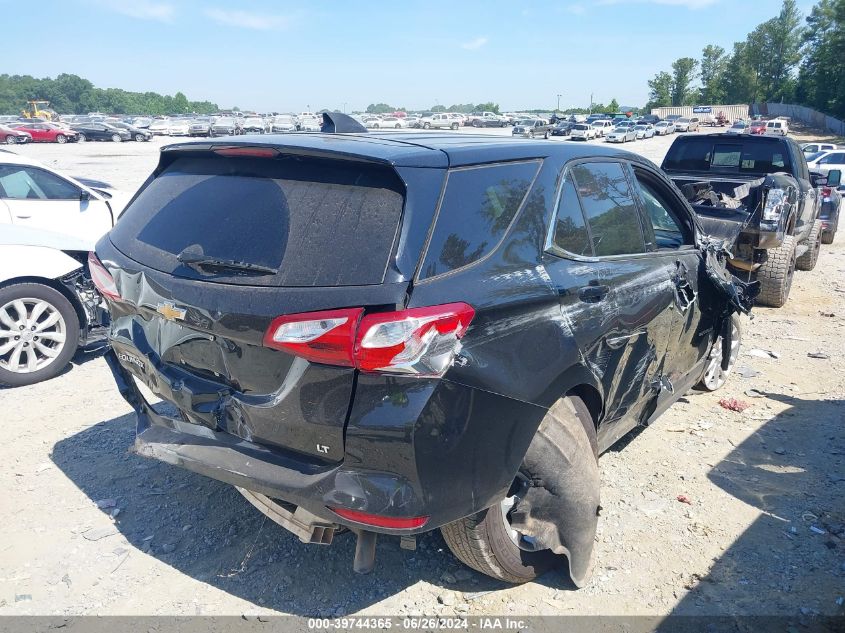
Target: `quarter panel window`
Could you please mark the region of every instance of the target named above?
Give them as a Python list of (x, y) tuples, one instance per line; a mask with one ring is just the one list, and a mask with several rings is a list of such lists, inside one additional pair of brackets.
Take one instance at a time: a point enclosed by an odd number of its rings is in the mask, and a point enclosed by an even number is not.
[(572, 172), (583, 210), (589, 224), (595, 256), (605, 256), (640, 253), (645, 252), (645, 244), (636, 206), (621, 164), (612, 162), (599, 162), (575, 165)]
[(528, 162), (488, 166), (454, 170), (449, 173), (446, 188), (420, 274), (422, 280), (466, 266), (484, 257), (497, 246), (521, 205), (540, 166), (539, 162)]

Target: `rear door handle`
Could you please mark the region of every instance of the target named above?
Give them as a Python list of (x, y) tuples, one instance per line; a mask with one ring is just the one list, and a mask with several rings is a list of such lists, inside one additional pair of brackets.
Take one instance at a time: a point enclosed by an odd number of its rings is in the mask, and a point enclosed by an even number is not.
[(579, 290), (579, 297), (582, 302), (593, 303), (601, 301), (609, 292), (609, 287), (605, 285), (591, 285), (589, 286), (581, 287)]

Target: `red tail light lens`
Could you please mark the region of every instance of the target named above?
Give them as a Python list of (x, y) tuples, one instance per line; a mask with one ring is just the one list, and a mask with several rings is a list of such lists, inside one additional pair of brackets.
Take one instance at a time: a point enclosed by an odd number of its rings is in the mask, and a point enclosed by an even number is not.
[(113, 278), (96, 256), (95, 252), (89, 252), (88, 261), (89, 269), (93, 282), (100, 294), (106, 297), (119, 300), (120, 296)]
[(280, 316), (273, 321), (264, 338), (265, 346), (287, 351), (313, 362), (352, 367), (354, 364), (353, 353), (356, 330), (363, 308), (346, 309)]
[(831, 193), (831, 188), (829, 187), (823, 187), (822, 192), (822, 196), (825, 197), (830, 197)]
[(244, 147), (233, 147), (218, 149), (214, 150), (214, 153), (222, 156), (231, 157), (273, 158), (279, 155), (279, 151), (275, 149), (258, 147), (242, 146)]
[(389, 517), (340, 508), (330, 507), (329, 509), (341, 517), (347, 520), (371, 526), (392, 529), (413, 529), (421, 527), (429, 521), (429, 516), (413, 517)]
[(355, 351), (356, 366), (363, 371), (401, 373), (422, 376), (442, 376), (451, 364), (460, 348), (459, 340), (466, 331), (475, 314), (472, 307), (464, 303), (455, 303), (431, 307), (417, 308), (396, 312), (371, 314), (364, 317), (358, 329)]
[(284, 350), (314, 362), (353, 367), (368, 372), (379, 372), (431, 377), (441, 377), (451, 365), (460, 348), (459, 340), (463, 337), (475, 314), (474, 309), (464, 302), (367, 315), (362, 318), (363, 308), (355, 308), (280, 316), (272, 322), (264, 338), (265, 346)]

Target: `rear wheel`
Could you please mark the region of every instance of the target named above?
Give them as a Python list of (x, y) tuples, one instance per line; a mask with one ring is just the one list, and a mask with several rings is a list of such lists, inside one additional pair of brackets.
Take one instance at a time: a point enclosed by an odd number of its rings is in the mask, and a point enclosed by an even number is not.
[[(551, 527), (551, 531), (564, 531), (563, 527), (548, 522), (549, 517), (537, 511), (537, 516), (525, 512), (535, 507), (523, 500), (531, 498), (531, 489), (550, 494), (568, 520), (582, 528), (575, 537), (570, 533), (559, 541), (569, 552), (570, 575), (577, 586), (581, 586), (589, 575), (598, 504), (598, 469), (594, 425), (588, 409), (579, 397), (570, 396), (557, 403), (542, 422), (529, 448), (524, 461), (507, 497), (498, 504), (480, 512), (441, 527), (443, 537), (453, 554), (466, 565), (496, 579), (515, 584), (529, 582), (545, 572), (566, 562), (566, 558), (547, 548), (541, 549), (536, 539), (517, 529), (529, 521)], [(580, 512), (586, 507), (586, 522)]]
[(118, 143), (122, 141), (122, 137), (118, 134), (113, 134), (111, 138), (113, 142), (118, 142)]
[(423, 129), (429, 129), (430, 127), (430, 123), (426, 122), (423, 125)]
[(453, 131), (458, 129), (458, 125), (457, 123), (453, 123), (450, 125), (450, 129), (453, 130)]
[(832, 244), (834, 240), (835, 236), (835, 231), (825, 231), (822, 235), (821, 240), (823, 244)]
[(137, 133), (136, 135), (135, 133), (135, 141), (137, 142), (141, 142), (146, 140), (146, 137), (142, 134), (141, 133)]
[(768, 258), (757, 271), (757, 279), (761, 284), (761, 290), (758, 301), (763, 305), (773, 307), (782, 307), (788, 299), (794, 274), (796, 261), (795, 250), (795, 240), (794, 236), (789, 235), (784, 238), (782, 245), (775, 249), (770, 249), (767, 254)]
[(17, 141), (16, 137), (12, 135), (7, 135), (5, 138), (5, 143), (8, 144), (15, 144)]
[(67, 140), (66, 136), (62, 134), (58, 134), (56, 137), (56, 142), (60, 144), (63, 144), (67, 142)]
[(79, 133), (77, 138), (77, 142), (84, 142), (88, 139), (87, 138), (84, 134), (80, 133)]
[(809, 271), (814, 269), (818, 260), (822, 241), (822, 224), (820, 220), (816, 220), (814, 223), (805, 243), (809, 247), (806, 252), (796, 259), (796, 269), (804, 271)]
[(51, 378), (58, 374), (72, 358), (77, 348), (80, 328), (77, 314), (70, 302), (65, 296), (53, 288), (37, 283), (13, 284), (0, 290), (0, 383), (14, 387), (32, 384)]

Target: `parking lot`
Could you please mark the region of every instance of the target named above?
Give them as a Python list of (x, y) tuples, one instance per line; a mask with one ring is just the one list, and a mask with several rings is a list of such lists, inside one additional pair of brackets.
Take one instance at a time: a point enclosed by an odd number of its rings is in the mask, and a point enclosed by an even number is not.
[[(577, 591), (556, 571), (533, 583), (512, 588), (465, 569), (452, 557), (438, 533), (426, 534), (415, 553), (398, 548), (398, 539), (380, 538), (375, 571), (367, 577), (352, 573), (354, 538), (344, 534), (330, 549), (306, 545), (262, 516), (230, 486), (130, 454), (135, 419), (117, 391), (97, 345), (77, 355), (72, 367), (54, 380), (19, 389), (0, 389), (0, 412), (11, 434), (0, 446), (0, 517), (0, 614), (234, 614), (287, 613), (299, 615), (382, 614), (709, 614), (782, 614), (809, 619), (815, 614), (842, 614), (845, 591), (845, 441), (840, 430), (845, 414), (842, 343), (845, 332), (845, 250), (842, 237), (823, 249), (815, 271), (797, 273), (789, 303), (782, 309), (756, 308), (753, 321), (744, 317), (743, 350), (738, 369), (719, 393), (691, 392), (654, 424), (620, 443), (601, 458), (602, 504), (594, 581)], [(31, 144), (12, 148), (74, 176), (99, 179), (133, 192), (155, 167), (160, 146), (177, 140), (158, 137), (146, 143)], [(630, 142), (621, 147), (660, 163), (674, 136)], [(737, 398), (751, 405), (740, 414), (719, 406), (720, 398)], [(511, 136), (511, 129), (461, 129), (456, 132)], [(565, 137), (536, 142), (575, 143)]]

